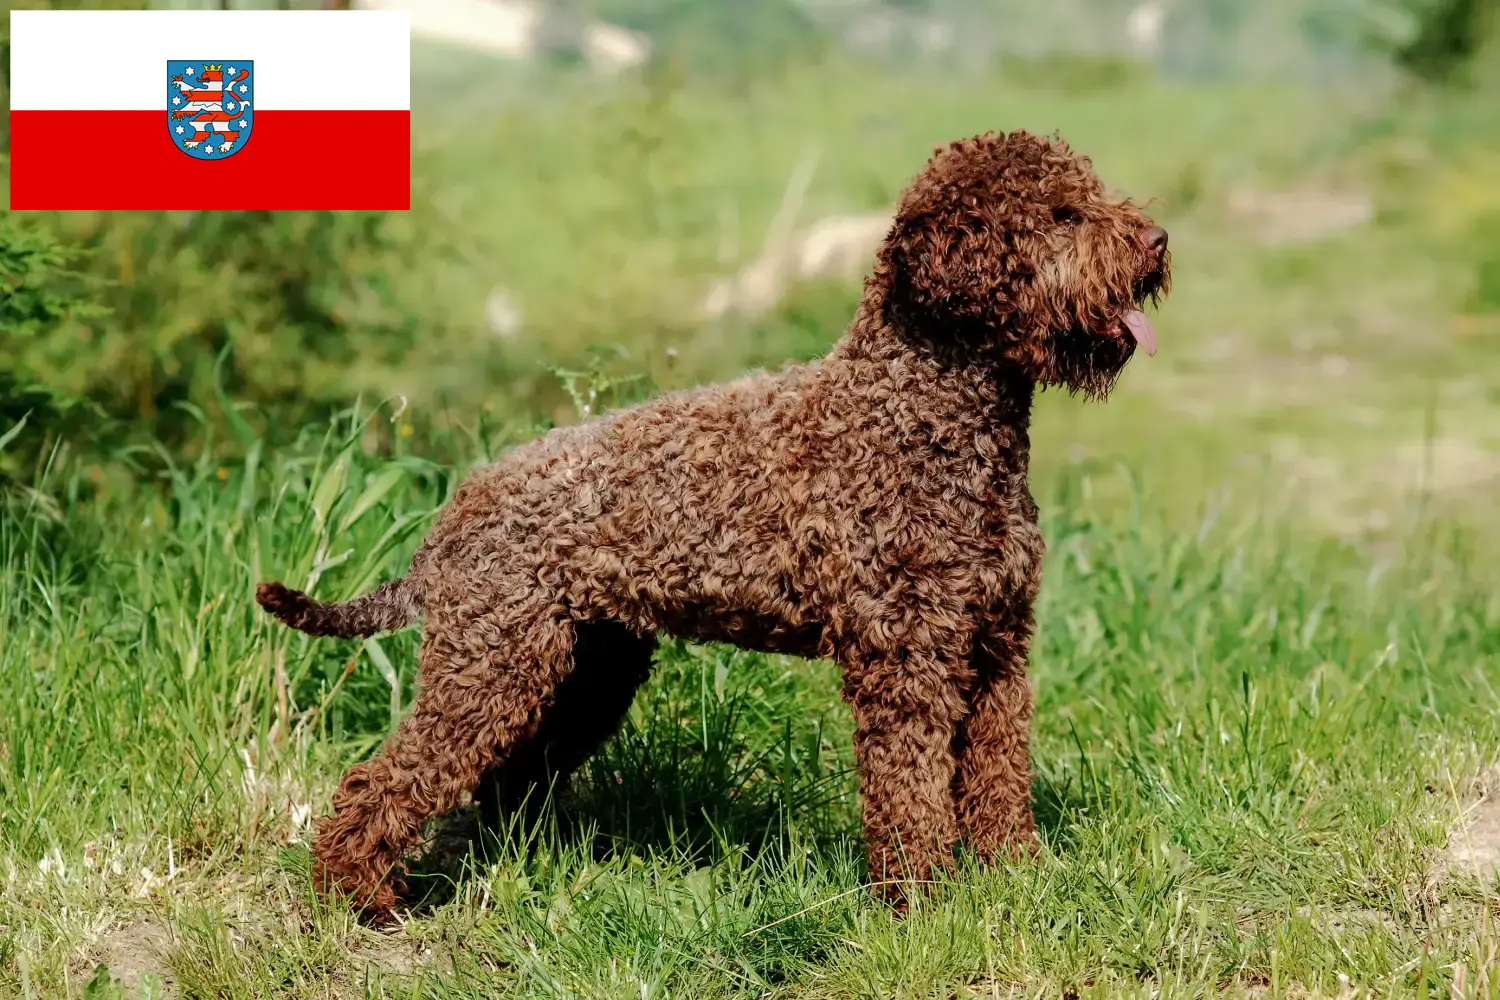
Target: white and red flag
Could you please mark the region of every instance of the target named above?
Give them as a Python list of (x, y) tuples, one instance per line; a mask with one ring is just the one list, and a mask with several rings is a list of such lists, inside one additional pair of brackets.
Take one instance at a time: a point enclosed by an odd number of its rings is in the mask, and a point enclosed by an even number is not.
[(403, 11), (11, 11), (11, 209), (408, 209), (410, 201), (409, 15)]

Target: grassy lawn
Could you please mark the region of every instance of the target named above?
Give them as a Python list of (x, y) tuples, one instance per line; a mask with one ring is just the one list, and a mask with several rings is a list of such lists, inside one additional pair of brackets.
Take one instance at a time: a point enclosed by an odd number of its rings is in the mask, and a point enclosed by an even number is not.
[[(1500, 467), (1493, 317), (1467, 303), (1473, 269), (1454, 234), (1499, 205), (1485, 152), (1398, 129), (1358, 140), (1350, 100), (1271, 91), (1177, 90), (1153, 83), (1084, 94), (794, 78), (754, 98), (637, 96), (641, 118), (578, 98), (564, 116), (510, 109), (481, 136), (433, 113), (420, 156), (465, 262), (417, 266), (398, 280), (431, 286), (432, 323), (451, 332), (502, 273), (528, 308), (527, 332), (502, 363), (512, 379), (478, 389), (451, 337), (413, 364), (476, 405), (446, 430), (412, 432), (397, 404), (350, 414), (273, 445), (242, 426), (241, 458), (140, 459), (163, 472), (137, 484), (60, 451), (6, 497), (0, 528), (0, 994), (27, 997), (892, 997), (1500, 994), (1500, 886), (1468, 858), (1475, 803), (1500, 786), (1500, 574), (1491, 555), (1500, 527), (1489, 500)], [(898, 920), (865, 896), (847, 715), (832, 665), (668, 642), (626, 725), (535, 830), (508, 830), (468, 851), (472, 822), (462, 813), (437, 831), (418, 867), (427, 897), (395, 931), (372, 932), (310, 893), (307, 837), (345, 766), (371, 752), (412, 701), (415, 631), (363, 642), (314, 640), (268, 625), (251, 600), (255, 581), (276, 577), (341, 598), (395, 574), (463, 469), (568, 412), (544, 366), (599, 342), (629, 348), (624, 364), (670, 386), (821, 351), (850, 313), (857, 287), (807, 286), (758, 322), (706, 330), (681, 319), (719, 260), (724, 202), (741, 221), (729, 267), (752, 255), (800, 154), (820, 151), (805, 217), (886, 205), (936, 140), (1017, 124), (1064, 132), (1120, 188), (1159, 197), (1176, 256), (1177, 287), (1162, 312), (1162, 355), (1133, 363), (1113, 401), (1092, 407), (1049, 394), (1038, 405), (1033, 478), (1050, 546), (1032, 670), (1038, 697), (1035, 800), (1045, 851), (1028, 863), (961, 870)], [(1369, 190), (1375, 219), (1308, 244), (1267, 241), (1224, 207), (1231, 190), (1307, 186)], [(637, 159), (620, 135), (644, 121), (660, 132)], [(492, 428), (478, 400), (511, 395)]]

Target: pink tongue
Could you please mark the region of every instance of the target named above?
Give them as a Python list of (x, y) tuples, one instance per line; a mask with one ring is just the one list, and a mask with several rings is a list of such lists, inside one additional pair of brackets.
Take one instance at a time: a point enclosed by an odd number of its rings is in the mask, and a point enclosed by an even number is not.
[(1146, 315), (1139, 310), (1132, 309), (1124, 312), (1121, 318), (1125, 326), (1137, 344), (1149, 355), (1154, 356), (1157, 349), (1157, 339), (1155, 330)]

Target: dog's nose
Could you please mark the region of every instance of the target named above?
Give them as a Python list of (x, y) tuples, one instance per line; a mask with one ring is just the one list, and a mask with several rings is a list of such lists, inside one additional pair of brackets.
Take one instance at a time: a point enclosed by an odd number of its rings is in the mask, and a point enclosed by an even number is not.
[(1166, 250), (1168, 241), (1168, 234), (1164, 229), (1158, 226), (1151, 226), (1144, 231), (1142, 238), (1145, 248), (1157, 254)]

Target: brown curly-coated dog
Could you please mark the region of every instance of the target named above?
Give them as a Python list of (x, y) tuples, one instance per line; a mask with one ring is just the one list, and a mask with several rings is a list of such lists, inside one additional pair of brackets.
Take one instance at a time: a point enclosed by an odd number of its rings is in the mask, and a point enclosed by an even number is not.
[(903, 197), (852, 326), (824, 360), (669, 396), (550, 434), (473, 473), (440, 516), (404, 578), (346, 604), (323, 604), (273, 582), (259, 587), (258, 602), (288, 625), (315, 635), (357, 636), (406, 626), (425, 611), (419, 699), (380, 754), (349, 771), (317, 833), (318, 884), (344, 891), (379, 917), (396, 904), (401, 862), (431, 820), (453, 809), (488, 776), (504, 806), (576, 769), (616, 729), (649, 669), (658, 631), (753, 649), (835, 659), (854, 718), (870, 876), (886, 896), (903, 899), (902, 879), (926, 879), (963, 837), (981, 857), (1031, 845), (1028, 652), (1044, 548), (1027, 482), (1029, 412), (1039, 383), (1103, 398), (1138, 345), (1154, 354), (1155, 335), (1140, 308), (1168, 285), (1167, 235), (1130, 202), (1109, 198), (1089, 163), (1061, 142), (1019, 132), (981, 136), (939, 150)]

